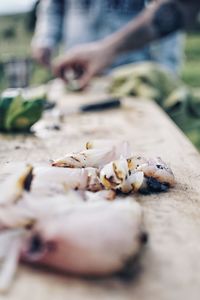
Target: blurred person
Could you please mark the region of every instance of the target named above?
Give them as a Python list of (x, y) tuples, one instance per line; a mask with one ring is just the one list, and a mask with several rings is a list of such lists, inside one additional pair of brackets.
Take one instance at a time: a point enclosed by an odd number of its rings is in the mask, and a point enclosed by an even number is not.
[[(135, 62), (144, 61), (154, 61), (162, 64), (169, 68), (176, 73), (179, 69), (181, 63), (183, 38), (180, 32), (172, 35), (148, 46), (144, 43), (139, 51), (134, 51), (140, 49), (141, 38), (140, 34), (134, 37), (134, 47), (128, 51), (120, 51), (119, 55), (112, 50), (108, 45), (108, 39), (127, 26), (131, 22), (137, 21), (137, 18), (145, 8), (145, 4), (150, 1), (140, 0), (41, 0), (40, 6), (38, 12), (38, 18), (35, 33), (32, 42), (32, 47), (33, 57), (40, 63), (47, 67), (50, 67), (53, 52), (61, 40), (64, 42), (66, 54), (65, 58), (58, 61), (55, 71), (56, 75), (63, 76), (63, 68), (68, 67), (74, 67), (74, 64), (82, 69), (83, 81), (79, 82), (82, 88), (88, 83), (91, 77), (103, 71), (104, 69)], [(88, 58), (92, 61), (98, 60), (98, 66), (93, 66), (89, 73), (86, 71)], [(141, 31), (141, 36), (145, 33)]]
[[(169, 53), (173, 54), (180, 50), (175, 42), (172, 43), (171, 34), (175, 32), (190, 28), (197, 19), (200, 8), (200, 0), (159, 0), (161, 1), (156, 1), (149, 7), (143, 10), (141, 14), (134, 18), (126, 25), (119, 30), (100, 40), (92, 43), (88, 43), (84, 45), (75, 47), (67, 52), (64, 56), (57, 60), (54, 65), (54, 73), (66, 80), (65, 76), (65, 71), (69, 69), (82, 69), (83, 71), (79, 79), (79, 87), (83, 88), (88, 84), (92, 77), (100, 73), (106, 68), (112, 65), (115, 60), (129, 53), (134, 53), (139, 49), (147, 45), (153, 41), (160, 40), (159, 50), (156, 54), (155, 61), (159, 62), (169, 67), (171, 64), (168, 62), (174, 63), (174, 68), (176, 68), (176, 60), (166, 60), (166, 57), (176, 57), (172, 55), (167, 56), (164, 54)], [(165, 40), (163, 45), (163, 38), (168, 37), (167, 44)], [(165, 60), (160, 60), (161, 56)], [(162, 47), (164, 44), (166, 48)]]

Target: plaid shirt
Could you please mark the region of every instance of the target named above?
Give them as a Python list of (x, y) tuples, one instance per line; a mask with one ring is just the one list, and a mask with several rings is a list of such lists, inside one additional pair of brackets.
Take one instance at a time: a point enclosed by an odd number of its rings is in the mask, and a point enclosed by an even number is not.
[[(54, 48), (61, 40), (63, 41), (66, 49), (68, 49), (76, 45), (101, 39), (121, 28), (139, 14), (145, 6), (145, 0), (42, 0), (38, 12), (38, 19), (35, 34), (32, 43), (33, 46)], [(173, 34), (173, 35), (140, 50), (136, 52), (123, 55), (117, 59), (113, 66), (140, 61), (150, 60), (162, 63), (174, 71), (177, 71), (180, 65), (182, 54), (182, 34)]]

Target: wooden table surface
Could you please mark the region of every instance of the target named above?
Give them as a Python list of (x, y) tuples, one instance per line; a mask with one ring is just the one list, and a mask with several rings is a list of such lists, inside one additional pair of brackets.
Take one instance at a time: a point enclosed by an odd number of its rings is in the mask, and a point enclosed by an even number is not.
[[(61, 300), (66, 299), (75, 300), (119, 300), (125, 299), (136, 300), (194, 300), (200, 298), (200, 199), (199, 195), (200, 189), (200, 158), (199, 154), (187, 139), (156, 104), (148, 100), (130, 99), (122, 109), (104, 112), (69, 116), (62, 126), (60, 131), (52, 130), (41, 132), (38, 136), (12, 135), (0, 135), (0, 179), (4, 178), (5, 174), (4, 166), (17, 162), (46, 162), (50, 159), (55, 158), (72, 150), (79, 150), (85, 141), (97, 138), (119, 138), (130, 142), (135, 153), (150, 156), (161, 156), (172, 168), (178, 181), (175, 188), (166, 193), (145, 196), (141, 195), (134, 196), (144, 209), (144, 219), (145, 227), (149, 234), (149, 241), (141, 258), (141, 270), (131, 282), (123, 282), (116, 278), (112, 278), (100, 280), (89, 280), (56, 274), (42, 270), (33, 269), (27, 266), (20, 266), (10, 292), (6, 295), (0, 295), (0, 299), (11, 300)], [(106, 96), (101, 89), (93, 89), (89, 94), (69, 95), (62, 99), (61, 104), (69, 107), (75, 103), (84, 103)]]

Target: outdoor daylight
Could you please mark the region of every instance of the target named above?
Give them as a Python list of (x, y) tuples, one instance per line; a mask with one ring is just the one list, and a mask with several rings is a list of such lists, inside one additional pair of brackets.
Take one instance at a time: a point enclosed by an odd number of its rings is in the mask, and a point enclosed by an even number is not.
[(0, 300), (65, 300), (199, 300), (200, 290), (200, 186), (199, 182), (200, 174), (200, 1), (196, 0), (0, 0)]

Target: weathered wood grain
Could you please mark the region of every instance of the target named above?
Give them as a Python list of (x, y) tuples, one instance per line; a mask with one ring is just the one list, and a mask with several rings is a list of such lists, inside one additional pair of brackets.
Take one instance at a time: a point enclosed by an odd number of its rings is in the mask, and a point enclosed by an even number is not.
[[(177, 181), (176, 187), (167, 193), (147, 196), (137, 195), (136, 200), (140, 202), (144, 209), (144, 220), (146, 229), (149, 234), (149, 242), (141, 258), (141, 269), (137, 276), (130, 282), (124, 282), (114, 278), (99, 280), (87, 280), (56, 274), (42, 270), (33, 269), (27, 266), (21, 266), (17, 274), (16, 279), (8, 295), (0, 296), (1, 300), (49, 300), (53, 299), (60, 300), (66, 299), (75, 300), (110, 300), (114, 299), (147, 300), (194, 300), (199, 299), (200, 291), (200, 186), (200, 159), (199, 154), (191, 144), (179, 130), (168, 118), (154, 102), (131, 99), (122, 110), (113, 110), (108, 112), (77, 115), (67, 117), (60, 131), (51, 131), (38, 137), (28, 136), (0, 135), (0, 168), (1, 178), (5, 177), (3, 166), (17, 161), (42, 162), (56, 157), (72, 150), (80, 149), (82, 144), (88, 140), (96, 138), (118, 138), (130, 141), (134, 152), (148, 156), (160, 156), (169, 163), (174, 171)], [(68, 106), (78, 103), (89, 101), (100, 98), (105, 95), (99, 91), (98, 96), (94, 93), (78, 95), (69, 95), (61, 100), (61, 105)]]

